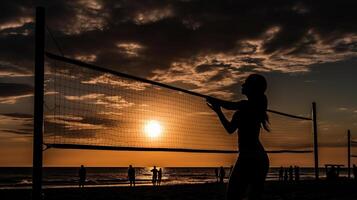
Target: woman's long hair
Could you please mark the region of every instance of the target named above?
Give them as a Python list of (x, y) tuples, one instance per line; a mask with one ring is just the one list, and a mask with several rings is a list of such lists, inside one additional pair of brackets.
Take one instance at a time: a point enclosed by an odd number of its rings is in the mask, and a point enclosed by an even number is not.
[(269, 117), (267, 113), (267, 108), (268, 102), (267, 98), (265, 94), (262, 95), (261, 104), (262, 105), (261, 112), (261, 116), (259, 116), (260, 122), (262, 126), (265, 130), (269, 132), (270, 131), (269, 122)]
[(266, 95), (264, 94), (267, 87), (267, 83), (265, 78), (261, 75), (257, 74), (252, 74), (247, 78), (246, 82), (250, 85), (252, 91), (249, 101), (251, 101), (256, 109), (257, 113), (257, 118), (259, 122), (264, 129), (269, 132), (270, 131), (269, 124), (269, 118), (267, 112), (268, 101)]

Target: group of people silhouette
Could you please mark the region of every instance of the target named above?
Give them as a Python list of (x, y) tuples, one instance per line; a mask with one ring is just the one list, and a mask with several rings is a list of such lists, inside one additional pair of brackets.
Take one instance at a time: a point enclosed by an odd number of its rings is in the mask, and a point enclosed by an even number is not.
[(153, 186), (159, 186), (161, 185), (162, 177), (162, 170), (161, 168), (158, 170), (155, 165), (151, 171), (152, 173), (152, 182)]
[[(158, 169), (154, 165), (153, 169), (149, 170), (152, 172), (152, 182), (153, 186), (159, 186), (161, 185), (162, 177), (162, 168)], [(130, 187), (135, 186), (136, 177), (135, 172), (135, 168), (130, 165), (129, 164), (128, 173), (128, 177)]]
[(288, 168), (284, 168), (282, 165), (279, 170), (279, 176), (278, 180), (280, 181), (289, 182), (299, 182), (300, 180), (300, 167), (298, 166), (291, 166)]
[[(295, 166), (285, 167), (281, 166), (279, 169), (279, 173), (278, 180), (284, 182), (300, 182), (300, 166)], [(155, 165), (150, 171), (152, 172), (152, 182), (153, 186), (157, 186), (161, 185), (162, 175), (162, 167), (158, 170)], [(330, 168), (326, 170), (326, 180), (337, 180), (339, 176), (339, 170), (337, 170), (335, 166), (331, 166)], [(226, 172), (223, 166), (215, 169), (215, 173), (216, 181), (220, 183), (224, 183), (224, 179), (226, 178)], [(84, 187), (86, 180), (86, 168), (82, 164), (78, 171), (79, 179), (79, 187), (82, 188)], [(135, 168), (131, 165), (129, 165), (127, 174), (128, 174), (129, 187), (135, 186), (136, 177), (135, 172)], [(352, 170), (354, 180), (357, 181), (357, 167), (354, 163)], [(230, 173), (232, 173), (233, 165), (230, 170)]]
[[(153, 186), (159, 186), (161, 185), (162, 177), (162, 168), (161, 168), (158, 170), (155, 165), (150, 171), (152, 172), (152, 182)], [(127, 173), (127, 175), (130, 187), (135, 186), (136, 180), (135, 168), (131, 165), (129, 165)], [(87, 176), (86, 178), (87, 172), (86, 174), (86, 169), (83, 164), (81, 166), (78, 171), (79, 181), (79, 187), (82, 188), (84, 187), (86, 180)]]

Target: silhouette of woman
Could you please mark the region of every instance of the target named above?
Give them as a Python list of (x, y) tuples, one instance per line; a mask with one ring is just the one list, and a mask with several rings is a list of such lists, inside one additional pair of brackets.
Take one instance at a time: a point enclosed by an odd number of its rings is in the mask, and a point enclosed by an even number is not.
[[(262, 145), (259, 140), (260, 129), (263, 128), (269, 132), (268, 124), (269, 122), (266, 112), (267, 108), (267, 99), (264, 93), (267, 87), (266, 79), (262, 76), (257, 74), (252, 74), (247, 78), (242, 86), (242, 94), (246, 95), (248, 100), (244, 100), (237, 102), (233, 102), (223, 101), (212, 98), (207, 99), (207, 103), (217, 114), (222, 124), (229, 134), (231, 134), (238, 130), (238, 145), (240, 153), (229, 179), (226, 197), (228, 200), (235, 199), (243, 199), (248, 192), (248, 199), (261, 199), (261, 197), (263, 192), (265, 179), (269, 168), (269, 159)], [(236, 110), (231, 121), (227, 120), (221, 109), (222, 107), (226, 109)], [(247, 191), (249, 187), (249, 192)]]

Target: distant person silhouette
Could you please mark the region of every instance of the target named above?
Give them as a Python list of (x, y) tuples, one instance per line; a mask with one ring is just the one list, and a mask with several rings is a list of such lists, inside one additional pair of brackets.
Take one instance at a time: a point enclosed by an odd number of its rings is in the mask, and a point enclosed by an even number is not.
[[(207, 98), (207, 103), (209, 107), (216, 112), (224, 128), (231, 134), (238, 130), (239, 139), (238, 144), (240, 153), (230, 177), (227, 190), (227, 199), (243, 199), (249, 187), (250, 189), (248, 195), (250, 199), (260, 199), (264, 189), (264, 184), (269, 168), (269, 159), (265, 150), (259, 140), (260, 129), (263, 128), (268, 131), (268, 116), (266, 112), (268, 103), (267, 98), (264, 93), (267, 87), (266, 79), (262, 76), (257, 74), (252, 74), (247, 78), (242, 86), (242, 94), (246, 95), (248, 100), (244, 100), (237, 102), (231, 102), (219, 100), (212, 98)], [(227, 120), (221, 109), (222, 108), (232, 110), (236, 110), (231, 121)]]
[(293, 182), (294, 178), (293, 173), (294, 169), (293, 171), (293, 166), (290, 166), (289, 169), (289, 182)]
[(159, 185), (161, 185), (162, 177), (162, 169), (161, 167), (158, 171), (158, 176), (157, 185), (161, 186)]
[(357, 181), (357, 167), (354, 163), (353, 165), (353, 172), (354, 180)]
[(86, 179), (86, 170), (84, 166), (85, 165), (81, 165), (81, 166), (78, 172), (79, 176), (79, 185), (80, 189), (82, 187), (84, 187)]
[(286, 167), (284, 170), (284, 182), (287, 182), (288, 180), (288, 170)]
[(128, 172), (128, 178), (130, 183), (130, 187), (133, 186), (135, 186), (135, 168), (132, 167), (132, 165), (129, 165)]
[(279, 170), (279, 176), (278, 180), (281, 181), (285, 180), (283, 179), (284, 173), (284, 168), (281, 166)]
[(226, 175), (224, 168), (222, 167), (220, 167), (220, 174), (219, 172), (220, 179), (220, 183), (224, 183), (225, 173)]
[(294, 169), (295, 181), (298, 182), (300, 181), (300, 170), (299, 166), (295, 166)]
[(216, 182), (219, 182), (219, 173), (218, 168), (215, 168), (215, 169)]
[(157, 171), (156, 166), (154, 166), (154, 167), (151, 171), (153, 174), (152, 178), (152, 182), (153, 186), (156, 186), (157, 182), (158, 174), (158, 169)]

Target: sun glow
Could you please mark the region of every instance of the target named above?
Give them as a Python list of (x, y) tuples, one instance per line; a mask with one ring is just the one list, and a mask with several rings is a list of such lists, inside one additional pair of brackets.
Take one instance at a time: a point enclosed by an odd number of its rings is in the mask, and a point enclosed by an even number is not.
[(147, 122), (144, 128), (145, 133), (151, 138), (155, 138), (159, 137), (162, 131), (162, 127), (160, 123), (158, 122), (160, 121), (155, 120), (151, 120)]

